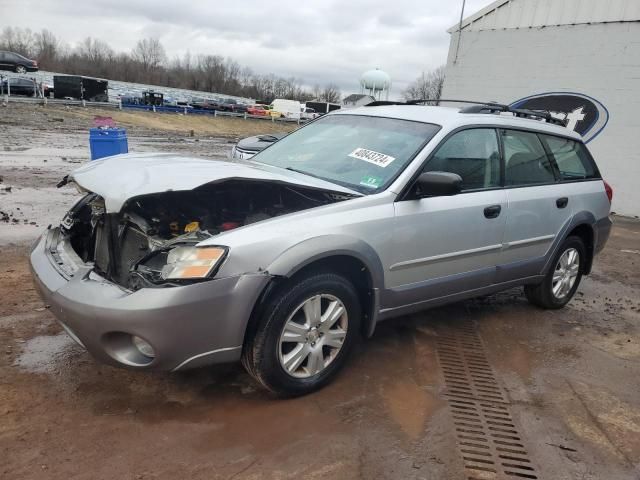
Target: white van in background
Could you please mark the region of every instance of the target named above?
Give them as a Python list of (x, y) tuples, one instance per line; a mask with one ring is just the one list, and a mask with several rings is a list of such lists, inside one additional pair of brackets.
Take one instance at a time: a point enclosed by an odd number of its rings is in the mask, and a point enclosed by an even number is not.
[(271, 104), (273, 110), (279, 112), (286, 118), (300, 119), (302, 108), (302, 104), (298, 101), (283, 99), (275, 99)]

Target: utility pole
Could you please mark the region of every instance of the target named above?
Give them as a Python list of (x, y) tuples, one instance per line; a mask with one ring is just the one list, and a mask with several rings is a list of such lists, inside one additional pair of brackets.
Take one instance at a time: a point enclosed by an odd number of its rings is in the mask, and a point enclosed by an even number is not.
[(456, 46), (455, 56), (454, 57), (453, 64), (457, 63), (458, 54), (462, 37), (461, 38), (462, 32), (462, 24), (464, 16), (464, 12), (466, 0), (462, 0), (462, 5), (459, 23), (458, 36), (458, 40)]

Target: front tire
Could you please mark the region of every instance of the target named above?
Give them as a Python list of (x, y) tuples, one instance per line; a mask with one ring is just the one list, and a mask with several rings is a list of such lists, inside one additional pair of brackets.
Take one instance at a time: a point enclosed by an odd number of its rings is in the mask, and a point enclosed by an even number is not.
[(27, 72), (26, 67), (22, 65), (17, 65), (15, 68), (15, 72), (19, 74), (23, 74)]
[(576, 236), (570, 236), (563, 243), (554, 257), (552, 266), (547, 273), (543, 282), (537, 285), (526, 285), (524, 289), (526, 296), (530, 303), (546, 309), (558, 309), (564, 307), (572, 298), (577, 290), (583, 274), (586, 257), (586, 248), (581, 238)]
[(260, 318), (255, 333), (244, 345), (242, 360), (247, 371), (266, 388), (280, 396), (298, 396), (312, 392), (322, 387), (332, 380), (343, 366), (359, 333), (361, 311), (356, 290), (349, 280), (340, 275), (332, 273), (314, 273), (288, 283), (278, 290), (268, 302)]

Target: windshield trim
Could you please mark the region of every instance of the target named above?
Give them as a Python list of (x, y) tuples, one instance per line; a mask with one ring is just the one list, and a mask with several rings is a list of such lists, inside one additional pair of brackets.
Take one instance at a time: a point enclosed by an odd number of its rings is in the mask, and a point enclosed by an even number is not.
[[(398, 120), (433, 126), (437, 128), (429, 139), (425, 140), (408, 159), (403, 167), (385, 182), (384, 186), (374, 189), (367, 188), (361, 186), (324, 178), (299, 170), (294, 170), (297, 173), (328, 182), (360, 193), (366, 196), (380, 193), (386, 191), (413, 162), (416, 158), (439, 132), (443, 129), (442, 125), (435, 123), (403, 118), (378, 115), (352, 114), (338, 111), (330, 112), (307, 123), (301, 127), (287, 134), (284, 138), (295, 132), (307, 127), (319, 120), (331, 116), (344, 116), (374, 118), (383, 118), (393, 120)], [(294, 171), (287, 168), (259, 161), (260, 156), (260, 152), (249, 159), (253, 162), (288, 171)], [(277, 142), (272, 142), (270, 146)]]

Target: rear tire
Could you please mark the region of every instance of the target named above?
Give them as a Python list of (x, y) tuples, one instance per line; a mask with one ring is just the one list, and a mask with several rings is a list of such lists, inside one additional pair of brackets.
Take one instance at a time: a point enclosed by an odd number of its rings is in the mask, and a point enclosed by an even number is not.
[(355, 288), (349, 280), (337, 273), (312, 273), (287, 284), (277, 290), (269, 300), (260, 317), (254, 335), (246, 340), (243, 350), (242, 361), (248, 372), (266, 388), (281, 396), (299, 396), (315, 391), (330, 382), (344, 365), (360, 330), (361, 309)]
[(586, 248), (581, 238), (576, 236), (570, 236), (563, 243), (554, 257), (551, 266), (542, 283), (535, 285), (526, 285), (523, 290), (529, 302), (542, 308), (549, 309), (558, 309), (564, 307), (573, 297), (580, 283), (583, 274), (586, 257)]

